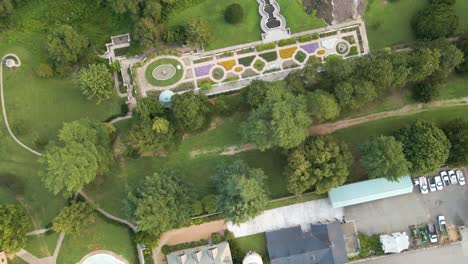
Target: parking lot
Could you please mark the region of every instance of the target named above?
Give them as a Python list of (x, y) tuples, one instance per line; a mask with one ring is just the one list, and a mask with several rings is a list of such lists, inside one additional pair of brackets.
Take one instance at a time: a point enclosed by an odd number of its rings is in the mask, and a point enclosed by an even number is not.
[(435, 223), (437, 215), (445, 215), (448, 224), (464, 225), (464, 222), (468, 222), (468, 189), (467, 185), (463, 186), (457, 185), (451, 185), (446, 187), (441, 191), (433, 192), (426, 194), (421, 194), (418, 187), (415, 187), (413, 193), (346, 207), (344, 212), (347, 220), (354, 220), (358, 231), (368, 234), (388, 233), (400, 231), (408, 231), (408, 226), (418, 224)]

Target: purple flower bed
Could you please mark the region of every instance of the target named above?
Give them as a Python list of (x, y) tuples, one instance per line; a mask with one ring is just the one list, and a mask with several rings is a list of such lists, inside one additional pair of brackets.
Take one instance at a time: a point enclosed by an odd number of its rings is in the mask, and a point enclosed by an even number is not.
[(215, 64), (211, 64), (203, 66), (202, 66), (195, 68), (195, 75), (198, 77), (206, 75), (208, 75), (211, 69), (214, 65)]
[(308, 44), (300, 46), (300, 47), (308, 53), (310, 54), (315, 52), (318, 48), (318, 43), (310, 43), (312, 44)]

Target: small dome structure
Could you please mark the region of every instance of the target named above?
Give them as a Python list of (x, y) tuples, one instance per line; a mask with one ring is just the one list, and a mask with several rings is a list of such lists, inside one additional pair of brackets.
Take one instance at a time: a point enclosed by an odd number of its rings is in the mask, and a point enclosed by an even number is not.
[(162, 105), (168, 108), (170, 107), (171, 103), (171, 98), (175, 93), (173, 91), (169, 90), (166, 90), (162, 92), (159, 97), (159, 100)]
[(258, 253), (251, 251), (247, 253), (243, 260), (242, 264), (263, 264), (262, 258)]
[(12, 59), (7, 59), (5, 62), (5, 66), (9, 68), (12, 68), (16, 66), (16, 62)]

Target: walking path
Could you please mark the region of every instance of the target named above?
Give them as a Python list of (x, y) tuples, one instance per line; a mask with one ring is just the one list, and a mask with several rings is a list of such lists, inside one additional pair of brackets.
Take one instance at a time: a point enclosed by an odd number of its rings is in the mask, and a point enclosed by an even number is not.
[(51, 228), (45, 228), (43, 229), (35, 230), (30, 232), (25, 235), (29, 236), (33, 236), (36, 235), (43, 234), (53, 229)]
[(21, 146), (23, 148), (38, 156), (41, 156), (42, 154), (38, 152), (27, 146), (23, 143), (15, 136), (10, 127), (7, 117), (5, 103), (3, 87), (3, 67), (5, 58), (10, 57), (14, 57), (17, 59), (18, 63), (19, 64), (15, 67), (20, 67), (21, 63), (17, 55), (13, 54), (8, 54), (4, 56), (3, 56), (0, 62), (0, 93), (2, 109), (4, 122), (8, 132), (15, 142)]
[(393, 117), (410, 115), (423, 112), (432, 110), (437, 108), (441, 108), (453, 106), (459, 106), (468, 105), (468, 97), (463, 98), (438, 101), (427, 103), (421, 103), (408, 105), (400, 109), (377, 113), (361, 117), (350, 119), (342, 120), (332, 123), (328, 123), (312, 126), (310, 127), (310, 131), (312, 134), (321, 135), (330, 134), (338, 130), (361, 124), (386, 118)]
[(63, 242), (65, 236), (65, 232), (61, 232), (56, 245), (53, 255), (43, 258), (39, 258), (33, 255), (27, 251), (23, 249), (22, 249), (15, 255), (30, 264), (56, 264), (57, 262), (58, 255)]

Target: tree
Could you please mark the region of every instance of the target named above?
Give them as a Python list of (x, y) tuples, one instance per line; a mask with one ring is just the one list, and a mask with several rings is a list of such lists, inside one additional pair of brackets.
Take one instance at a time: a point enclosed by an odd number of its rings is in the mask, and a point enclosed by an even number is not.
[(185, 184), (179, 180), (181, 174), (165, 170), (166, 171), (157, 172), (150, 176), (146, 177), (138, 188), (133, 192), (129, 193), (128, 202), (132, 211), (132, 216), (139, 228), (139, 231), (146, 232), (157, 237), (163, 232), (187, 224), (190, 219), (190, 213), (191, 209), (190, 196)]
[(449, 77), (454, 71), (456, 67), (458, 67), (464, 60), (464, 56), (463, 52), (450, 42), (445, 39), (440, 39), (430, 43), (431, 48), (439, 50), (441, 55), (439, 61), (439, 68), (429, 77), (433, 81), (442, 81)]
[(394, 137), (379, 136), (371, 140), (360, 146), (362, 157), (361, 161), (367, 169), (369, 178), (373, 179), (382, 177), (392, 181), (398, 181), (401, 176), (408, 175), (411, 164), (407, 161), (403, 152), (403, 146), (401, 142), (396, 141)]
[(0, 207), (0, 248), (11, 254), (15, 253), (26, 246), (27, 237), (26, 234), (29, 230), (30, 226), (28, 217), (24, 208), (19, 205), (7, 204), (2, 204)]
[(188, 44), (195, 45), (205, 45), (209, 44), (212, 38), (208, 23), (204, 20), (200, 19), (197, 19), (193, 21), (188, 25), (187, 34), (187, 40)]
[(372, 83), (368, 81), (356, 81), (348, 82), (344, 81), (339, 83), (335, 86), (334, 94), (338, 100), (339, 103), (342, 108), (349, 108), (354, 110), (359, 109), (376, 98), (377, 97), (377, 93)]
[(65, 123), (59, 134), (59, 139), (48, 146), (43, 156), (39, 159), (40, 167), (39, 173), (48, 190), (56, 194), (62, 192), (65, 197), (69, 197), (75, 193), (79, 192), (84, 186), (92, 181), (97, 175), (101, 175), (108, 172), (112, 160), (111, 147), (111, 136), (116, 129), (111, 125), (85, 119), (74, 121), (75, 122)]
[(439, 96), (440, 92), (440, 86), (436, 83), (428, 81), (423, 82), (419, 83), (414, 87), (413, 95), (413, 98), (417, 101), (424, 102), (426, 103), (431, 101), (438, 96)]
[(391, 86), (394, 81), (394, 73), (392, 61), (389, 58), (386, 53), (378, 53), (369, 57), (364, 57), (359, 60), (359, 68), (358, 73), (362, 76), (359, 77), (372, 83), (378, 92), (384, 91)]
[(411, 81), (416, 82), (424, 80), (432, 74), (439, 69), (440, 60), (441, 54), (438, 49), (423, 48), (415, 51), (412, 54), (409, 65), (411, 67), (412, 71), (410, 75)]
[(35, 72), (38, 77), (45, 78), (49, 78), (53, 76), (53, 71), (52, 67), (48, 64), (41, 63), (36, 67)]
[(92, 64), (85, 68), (81, 69), (78, 76), (78, 81), (81, 87), (83, 94), (89, 99), (96, 99), (98, 104), (103, 101), (110, 99), (114, 92), (113, 82), (113, 78), (109, 70), (105, 64)]
[(414, 123), (405, 126), (396, 132), (395, 138), (403, 144), (403, 148), (406, 158), (412, 165), (411, 172), (415, 174), (422, 174), (431, 172), (437, 169), (447, 161), (449, 155), (450, 143), (443, 131), (431, 123), (418, 120)]
[(191, 208), (191, 212), (192, 216), (197, 216), (202, 214), (203, 212), (203, 205), (201, 201), (197, 200), (193, 202)]
[(152, 17), (144, 17), (139, 19), (135, 29), (135, 38), (140, 46), (145, 49), (150, 49), (156, 47), (160, 41), (162, 34), (163, 30), (162, 25), (157, 23)]
[(244, 13), (242, 6), (238, 3), (233, 3), (227, 7), (224, 13), (224, 17), (226, 21), (227, 22), (231, 24), (237, 24), (243, 21)]
[(110, 5), (114, 12), (118, 14), (122, 14), (127, 12), (131, 14), (136, 14), (138, 9), (138, 0), (108, 0), (110, 1)]
[(329, 120), (334, 118), (338, 116), (340, 112), (340, 108), (333, 95), (321, 90), (316, 90), (309, 94), (307, 98), (307, 104), (308, 112), (312, 115), (322, 120)]
[(199, 130), (209, 121), (209, 114), (211, 110), (211, 105), (208, 100), (206, 96), (202, 94), (196, 94), (192, 92), (186, 92), (186, 93), (174, 95), (172, 98), (172, 112), (176, 121), (182, 129), (191, 132)]
[(244, 162), (239, 160), (229, 165), (223, 165), (218, 168), (214, 178), (215, 183), (218, 195), (218, 207), (222, 216), (235, 224), (238, 224), (249, 220), (260, 214), (265, 208), (268, 203), (268, 198), (265, 184), (266, 176), (261, 169), (252, 169)]
[(257, 109), (253, 109), (249, 115), (248, 120), (241, 125), (241, 133), (245, 142), (252, 143), (256, 145), (262, 151), (269, 148), (278, 147), (289, 149), (297, 146), (304, 141), (308, 134), (307, 129), (310, 123), (309, 115), (307, 115), (305, 99), (301, 96), (295, 96), (288, 92), (285, 88), (280, 85), (275, 85), (268, 89), (264, 101)]
[(89, 226), (95, 222), (94, 209), (85, 202), (77, 202), (79, 203), (74, 203), (67, 207), (65, 207), (60, 211), (59, 215), (54, 218), (52, 222), (52, 227), (53, 231), (59, 233), (64, 232), (68, 235), (76, 236), (80, 234), (81, 231), (86, 230)]
[(423, 39), (428, 39), (430, 40), (453, 35), (456, 31), (459, 23), (457, 14), (452, 6), (448, 4), (444, 3), (433, 3), (428, 6), (417, 13), (413, 21), (413, 28), (417, 37)]
[(77, 33), (71, 26), (65, 25), (59, 26), (48, 35), (47, 42), (47, 48), (49, 55), (50, 60), (52, 61), (56, 71), (60, 73), (63, 73), (69, 70), (71, 64), (76, 63), (83, 54), (87, 46), (87, 42), (86, 38)]
[(215, 195), (214, 195), (208, 195), (204, 197), (203, 196), (202, 202), (204, 210), (204, 211), (209, 214), (218, 212), (217, 199)]
[(158, 116), (162, 116), (165, 112), (165, 110), (161, 103), (160, 104), (159, 99), (157, 96), (149, 95), (147, 97), (141, 98), (138, 101), (137, 108), (136, 106), (135, 113), (137, 118), (143, 120), (152, 120)]
[(155, 22), (159, 22), (161, 18), (162, 6), (159, 0), (147, 0), (149, 1), (145, 1), (145, 6), (143, 11), (143, 15), (146, 17), (151, 17)]
[(315, 191), (320, 194), (325, 193), (332, 188), (337, 187), (344, 184), (349, 174), (349, 168), (352, 161), (352, 157), (346, 144), (337, 140), (331, 136), (320, 136), (318, 137), (310, 137), (302, 144), (289, 152), (286, 169), (286, 173), (289, 177), (288, 190), (295, 195), (299, 195), (309, 189), (315, 187)]
[(174, 144), (175, 138), (175, 130), (171, 124), (165, 119), (161, 117), (156, 117), (154, 121), (142, 120), (134, 124), (125, 139), (126, 143), (132, 147), (140, 152), (154, 152), (166, 150), (170, 148)]
[(446, 124), (442, 128), (450, 143), (450, 148), (449, 157), (447, 161), (450, 164), (459, 165), (463, 165), (468, 163), (468, 122), (459, 118), (450, 121)]
[(0, 0), (0, 18), (9, 16), (10, 15), (13, 13), (14, 7), (12, 0)]
[(463, 52), (464, 56), (464, 61), (457, 67), (457, 71), (463, 73), (467, 73), (468, 71), (468, 33), (461, 37), (457, 43), (458, 48)]
[(250, 84), (241, 91), (243, 98), (252, 108), (257, 108), (264, 102), (267, 92), (268, 89), (273, 86), (276, 86), (281, 85), (277, 82), (268, 82), (260, 80), (253, 80)]

